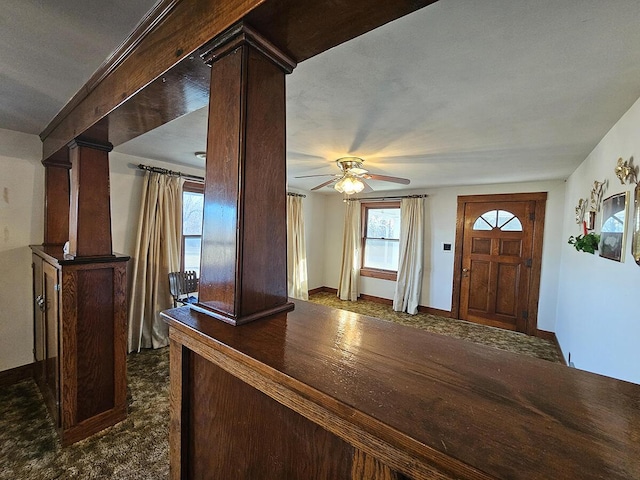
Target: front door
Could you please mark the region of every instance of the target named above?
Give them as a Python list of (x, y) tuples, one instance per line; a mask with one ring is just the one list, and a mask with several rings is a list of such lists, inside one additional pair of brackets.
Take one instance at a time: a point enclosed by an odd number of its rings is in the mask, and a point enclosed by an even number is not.
[(457, 277), (459, 284), (458, 318), (469, 321), (535, 335), (537, 328), (537, 301), (538, 297), (544, 202), (530, 196), (547, 194), (515, 194), (511, 195), (459, 197), (459, 226), (462, 230), (461, 242), (457, 239), (456, 247), (461, 249), (455, 253), (459, 260), (459, 270)]

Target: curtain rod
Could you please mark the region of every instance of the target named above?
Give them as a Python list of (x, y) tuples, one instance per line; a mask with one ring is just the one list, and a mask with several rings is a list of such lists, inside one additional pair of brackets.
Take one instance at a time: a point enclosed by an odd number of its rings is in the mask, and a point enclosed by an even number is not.
[(184, 178), (201, 182), (204, 182), (204, 177), (200, 177), (200, 176), (183, 173), (178, 171), (174, 171), (158, 167), (149, 166), (141, 164), (139, 164), (138, 169), (149, 171), (155, 173), (182, 177)]
[(347, 198), (343, 200), (344, 202), (355, 201), (359, 201), (382, 200), (393, 200), (407, 198), (426, 198), (429, 196), (426, 194), (419, 195), (409, 195), (399, 196), (379, 197), (351, 198)]
[[(183, 173), (178, 171), (174, 171), (158, 167), (148, 166), (140, 163), (137, 167), (139, 169), (161, 174), (171, 175), (186, 178), (197, 181), (204, 182), (204, 177)], [(306, 195), (292, 192), (287, 192), (287, 195), (297, 197), (306, 198)]]

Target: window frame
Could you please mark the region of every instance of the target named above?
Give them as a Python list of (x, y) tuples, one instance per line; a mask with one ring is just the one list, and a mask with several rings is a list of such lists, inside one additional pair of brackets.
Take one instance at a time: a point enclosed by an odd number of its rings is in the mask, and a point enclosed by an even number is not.
[[(386, 280), (397, 281), (397, 270), (390, 270), (367, 267), (364, 266), (367, 235), (367, 226), (369, 210), (382, 209), (389, 209), (396, 208), (400, 211), (401, 201), (388, 201), (386, 202), (361, 202), (361, 249), (360, 276), (382, 279)], [(381, 240), (393, 241), (397, 241), (399, 245), (399, 240), (391, 239), (383, 239)]]
[[(184, 263), (185, 259), (185, 238), (198, 238), (202, 239), (202, 234), (198, 235), (184, 235), (184, 220), (182, 217), (181, 222), (181, 229), (180, 262), (180, 270), (185, 272), (185, 267)], [(204, 183), (197, 182), (191, 181), (184, 181), (182, 188), (182, 195), (184, 195), (184, 192), (197, 193), (204, 194)], [(181, 198), (184, 199), (184, 196)]]

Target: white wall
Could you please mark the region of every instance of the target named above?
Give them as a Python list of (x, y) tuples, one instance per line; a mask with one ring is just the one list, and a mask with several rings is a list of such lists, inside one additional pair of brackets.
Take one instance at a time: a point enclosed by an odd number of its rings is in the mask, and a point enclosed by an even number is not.
[(41, 244), (43, 240), (44, 168), (40, 162), (42, 155), (42, 146), (38, 136), (0, 129), (0, 271), (0, 303), (2, 307), (0, 314), (0, 371), (31, 363), (33, 359), (33, 310), (31, 270), (31, 253), (28, 244)]
[(324, 222), (316, 219), (324, 219), (325, 213), (325, 200), (323, 195), (317, 193), (288, 188), (288, 192), (299, 193), (307, 196), (303, 200), (303, 217), (305, 229), (305, 237), (307, 261), (308, 286), (309, 290), (324, 286)]
[[(575, 222), (575, 208), (579, 198), (588, 198), (594, 181), (608, 179), (609, 185), (604, 197), (626, 191), (630, 192), (630, 218), (633, 211), (633, 185), (622, 185), (613, 172), (618, 158), (628, 159), (634, 157), (635, 164), (640, 163), (640, 99), (630, 109), (614, 126), (567, 181), (566, 200), (562, 241), (561, 270), (558, 293), (559, 297), (557, 312), (556, 333), (565, 355), (571, 354), (571, 361), (579, 368), (640, 384), (640, 310), (638, 300), (640, 289), (640, 268), (631, 257), (631, 225), (627, 223), (627, 238), (623, 262), (618, 262), (577, 251), (566, 243), (569, 236), (581, 233), (579, 226)], [(595, 229), (599, 232), (602, 219), (598, 214)]]
[[(426, 193), (430, 195), (425, 200), (425, 245), (424, 274), (420, 305), (448, 311), (451, 310), (454, 251), (446, 252), (442, 250), (442, 243), (455, 244), (457, 197), (461, 195), (537, 192), (548, 192), (546, 211), (538, 320), (538, 329), (553, 331), (555, 327), (555, 321), (560, 253), (561, 249), (565, 183), (561, 181), (538, 182), (429, 189), (425, 191), (403, 191), (402, 194), (415, 193)], [(344, 205), (339, 195), (326, 198), (327, 206), (325, 216), (326, 227), (325, 264), (325, 285), (336, 288), (339, 281), (343, 225)], [(360, 282), (361, 293), (387, 298), (393, 298), (395, 282), (373, 278), (361, 277)], [(392, 195), (389, 191), (384, 195)]]

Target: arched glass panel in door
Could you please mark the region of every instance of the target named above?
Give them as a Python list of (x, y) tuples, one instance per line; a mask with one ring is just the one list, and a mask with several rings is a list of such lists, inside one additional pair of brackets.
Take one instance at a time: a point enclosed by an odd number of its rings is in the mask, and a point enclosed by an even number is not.
[(504, 231), (522, 231), (522, 225), (518, 217), (509, 211), (499, 210), (490, 210), (479, 216), (475, 221), (473, 226), (473, 230), (480, 231), (489, 231), (495, 228)]

